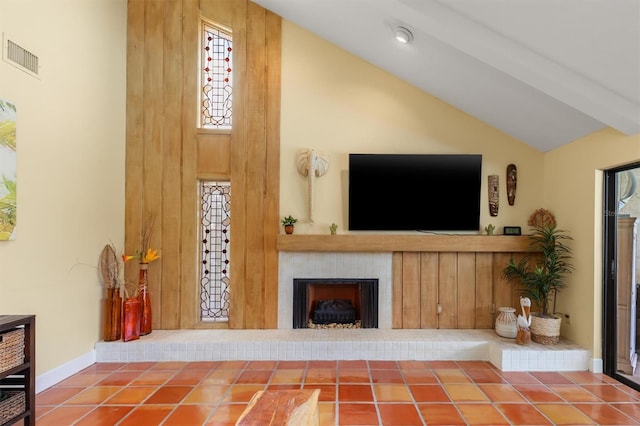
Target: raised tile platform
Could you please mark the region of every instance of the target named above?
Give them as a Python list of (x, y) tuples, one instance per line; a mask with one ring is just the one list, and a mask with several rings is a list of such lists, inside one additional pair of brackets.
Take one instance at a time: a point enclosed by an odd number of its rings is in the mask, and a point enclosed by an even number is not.
[(151, 334), (134, 341), (98, 342), (95, 346), (97, 362), (188, 361), (245, 360), (354, 360), (358, 359), (377, 360), (482, 360), (489, 361), (502, 371), (588, 371), (591, 355), (589, 351), (562, 339), (557, 345), (542, 345), (534, 343), (525, 346), (515, 344), (515, 340), (498, 337), (493, 330), (370, 329), (271, 329), (266, 330), (154, 330)]

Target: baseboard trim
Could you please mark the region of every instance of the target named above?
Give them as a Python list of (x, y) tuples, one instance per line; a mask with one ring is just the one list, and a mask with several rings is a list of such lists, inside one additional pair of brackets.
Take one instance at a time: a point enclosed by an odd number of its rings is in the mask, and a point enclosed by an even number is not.
[(36, 377), (36, 394), (41, 392), (53, 386), (96, 362), (96, 352), (95, 349), (91, 351), (42, 374)]

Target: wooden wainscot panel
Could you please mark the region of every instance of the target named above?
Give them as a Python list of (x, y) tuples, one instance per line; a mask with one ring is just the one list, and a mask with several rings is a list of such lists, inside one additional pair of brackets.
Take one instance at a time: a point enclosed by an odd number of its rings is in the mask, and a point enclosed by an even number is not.
[(421, 328), (438, 328), (438, 314), (437, 310), (438, 302), (438, 269), (439, 253), (421, 253), (421, 269), (420, 273), (421, 279), (421, 299), (420, 303), (421, 309), (420, 313), (421, 321)]
[[(476, 279), (476, 257), (475, 253), (457, 253), (457, 312), (458, 316), (457, 321), (457, 328), (462, 329), (471, 329), (476, 328), (476, 286), (479, 284)], [(486, 290), (490, 290), (490, 287)]]
[(494, 318), (492, 312), (493, 288), (493, 253), (476, 253), (475, 260), (475, 271), (476, 285), (475, 290), (476, 294), (475, 301), (475, 328), (480, 329), (489, 329), (494, 327)]

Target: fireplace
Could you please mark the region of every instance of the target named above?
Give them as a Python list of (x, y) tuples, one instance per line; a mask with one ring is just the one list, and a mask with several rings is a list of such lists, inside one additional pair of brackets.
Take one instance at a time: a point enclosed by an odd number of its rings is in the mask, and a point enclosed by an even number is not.
[[(322, 323), (327, 323), (327, 319), (334, 315), (338, 319), (334, 322), (349, 322), (351, 317), (358, 322), (362, 328), (378, 328), (378, 279), (306, 278), (293, 278), (293, 328), (308, 328), (309, 319)], [(321, 315), (315, 310), (319, 307), (324, 307)]]

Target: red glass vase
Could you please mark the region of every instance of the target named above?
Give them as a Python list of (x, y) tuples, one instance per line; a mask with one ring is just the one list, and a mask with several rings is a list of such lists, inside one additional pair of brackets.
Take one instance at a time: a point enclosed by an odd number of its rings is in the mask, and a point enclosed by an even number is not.
[(138, 293), (137, 297), (140, 303), (140, 335), (143, 336), (152, 332), (152, 312), (149, 289), (148, 288), (148, 279), (147, 277), (148, 263), (140, 263), (138, 286)]
[(127, 341), (139, 339), (140, 335), (140, 302), (136, 297), (126, 299), (123, 304), (122, 325), (122, 333), (123, 341), (127, 342)]

